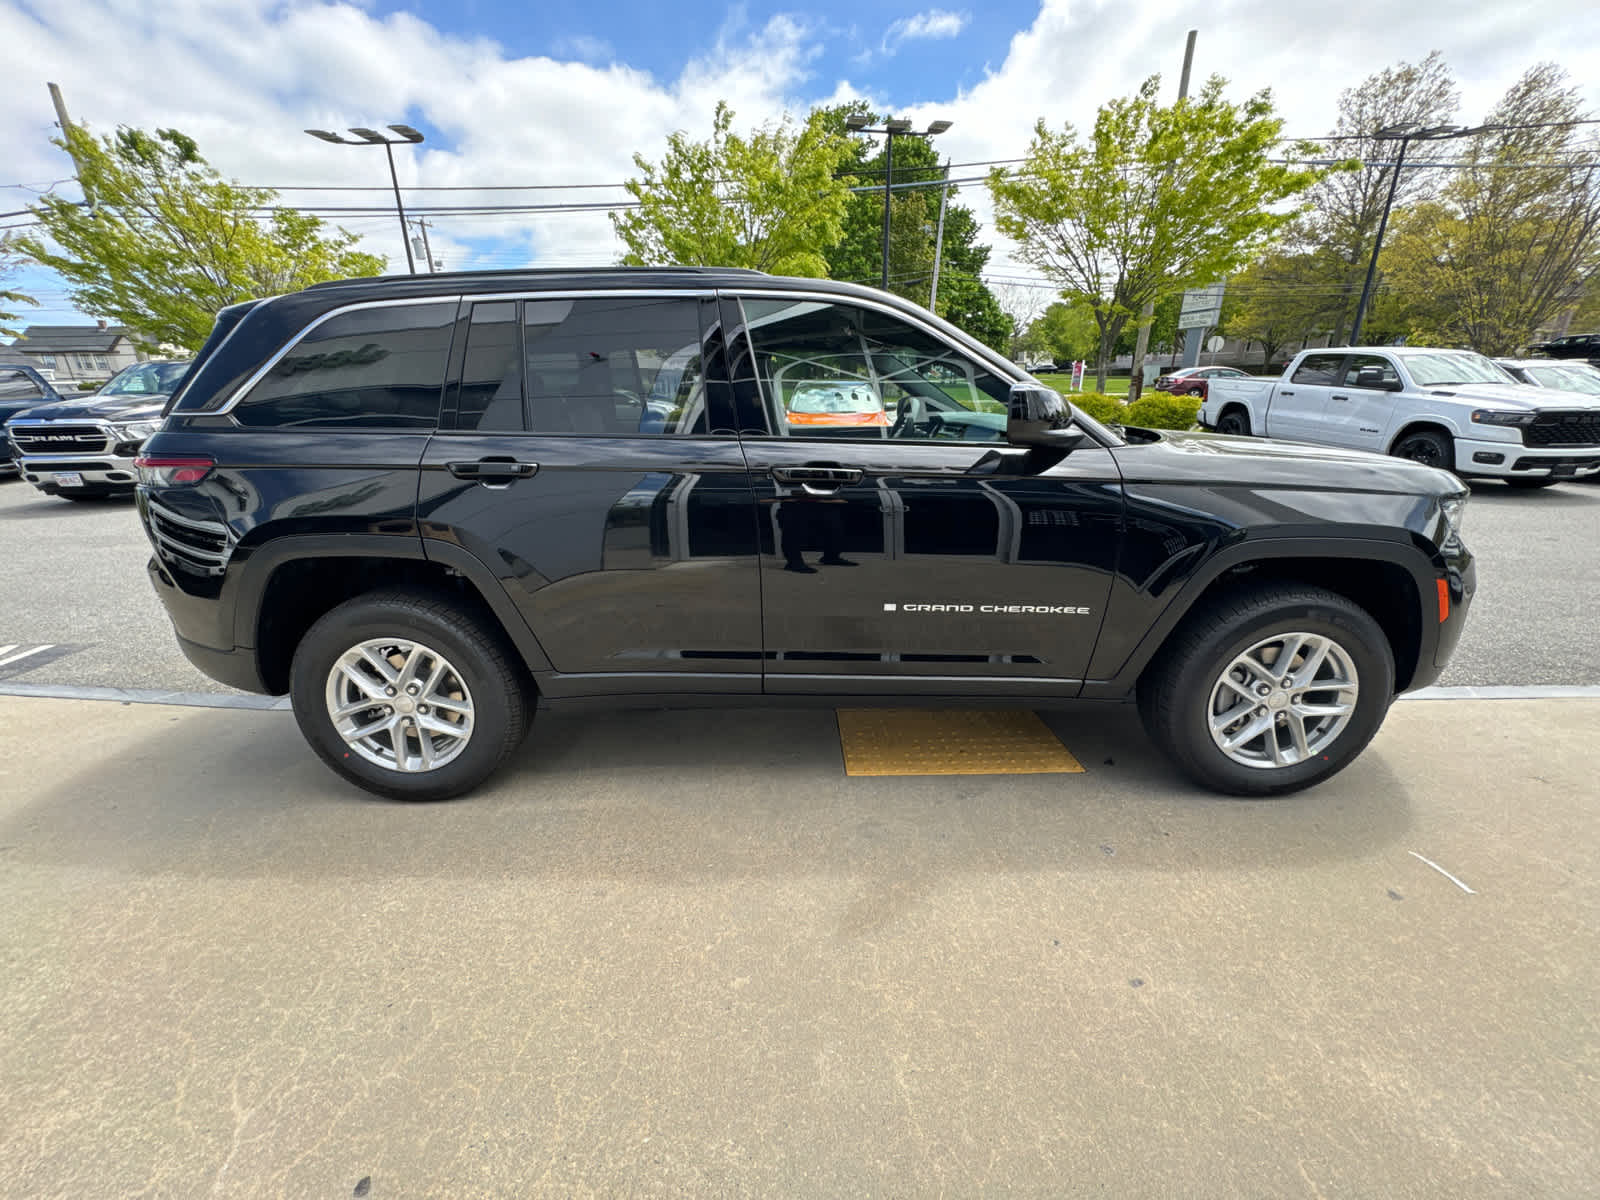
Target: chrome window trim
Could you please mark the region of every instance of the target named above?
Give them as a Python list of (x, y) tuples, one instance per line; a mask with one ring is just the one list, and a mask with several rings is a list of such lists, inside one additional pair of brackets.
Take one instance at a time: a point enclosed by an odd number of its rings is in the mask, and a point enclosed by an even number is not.
[(453, 293), (420, 297), (356, 302), (331, 309), (321, 314), (303, 326), (260, 367), (238, 386), (223, 404), (214, 409), (193, 410), (189, 415), (203, 416), (228, 415), (268, 373), (311, 332), (327, 321), (346, 313), (365, 309), (454, 303), (459, 306), (462, 296)]
[[(717, 289), (656, 289), (640, 288), (523, 290), (511, 292), (479, 293), (453, 293), (395, 299), (359, 301), (328, 310), (306, 324), (261, 366), (239, 385), (223, 404), (214, 409), (194, 410), (192, 415), (229, 415), (246, 397), (252, 388), (308, 335), (326, 321), (343, 314), (364, 309), (442, 303), (456, 304), (529, 299), (579, 299), (638, 296), (649, 297), (710, 299), (715, 297)], [(223, 344), (232, 337), (231, 331)]]

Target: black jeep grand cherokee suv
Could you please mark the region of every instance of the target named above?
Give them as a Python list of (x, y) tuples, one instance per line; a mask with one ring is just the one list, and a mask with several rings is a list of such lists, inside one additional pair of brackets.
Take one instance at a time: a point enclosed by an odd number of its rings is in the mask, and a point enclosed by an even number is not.
[(139, 463), (138, 508), (155, 551), (149, 570), (190, 660), (218, 681), (291, 697), (303, 734), (331, 768), (363, 787), (398, 798), (439, 798), (466, 791), (494, 771), (524, 736), (536, 705), (784, 702), (1049, 704), (1136, 699), (1150, 734), (1195, 780), (1232, 793), (1264, 795), (1305, 787), (1341, 770), (1373, 737), (1395, 693), (1434, 681), (1456, 644), (1476, 579), (1458, 529), (1466, 489), (1449, 473), (1359, 452), (1098, 425), (990, 350), (918, 307), (872, 289), (743, 271), (678, 268), (438, 275), (341, 282), (226, 309)]

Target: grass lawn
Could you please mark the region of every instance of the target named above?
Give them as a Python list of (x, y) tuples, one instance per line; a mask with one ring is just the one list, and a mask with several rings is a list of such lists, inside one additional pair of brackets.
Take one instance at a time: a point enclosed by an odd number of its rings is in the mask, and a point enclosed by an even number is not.
[[(1041, 382), (1065, 395), (1071, 392), (1071, 374), (1042, 374), (1038, 376)], [(1129, 390), (1129, 377), (1108, 377), (1105, 394), (1113, 396), (1126, 396)], [(1090, 371), (1084, 375), (1084, 390), (1094, 390), (1094, 373)]]

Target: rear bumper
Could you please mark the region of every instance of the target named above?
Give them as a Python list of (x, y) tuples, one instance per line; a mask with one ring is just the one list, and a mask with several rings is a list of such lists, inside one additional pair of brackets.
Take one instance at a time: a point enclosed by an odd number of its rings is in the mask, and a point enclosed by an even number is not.
[[(153, 587), (172, 621), (175, 635), (184, 656), (203, 674), (228, 686), (250, 692), (270, 694), (259, 675), (256, 652), (253, 647), (230, 645), (220, 647), (209, 643), (213, 641), (232, 642), (228, 632), (219, 628), (222, 609), (214, 598), (194, 597), (182, 591), (157, 558), (153, 557), (147, 562), (147, 571)], [(195, 640), (196, 633), (206, 641)]]
[(1466, 477), (1509, 478), (1581, 478), (1600, 473), (1600, 447), (1575, 447), (1565, 446), (1531, 447), (1517, 442), (1458, 439), (1455, 448), (1456, 474)]

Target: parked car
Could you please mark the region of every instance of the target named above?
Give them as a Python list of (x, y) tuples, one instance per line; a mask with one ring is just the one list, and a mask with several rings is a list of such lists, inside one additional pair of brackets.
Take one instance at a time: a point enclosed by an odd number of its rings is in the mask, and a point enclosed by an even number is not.
[(1551, 357), (1565, 359), (1577, 358), (1600, 363), (1600, 333), (1590, 333), (1564, 336), (1551, 341), (1530, 346), (1531, 350)]
[(1600, 404), (1579, 393), (1523, 385), (1489, 359), (1471, 351), (1387, 346), (1319, 349), (1298, 353), (1278, 380), (1214, 380), (1198, 416), (1203, 427), (1231, 434), (1249, 434), (1393, 454), (1469, 477), (1500, 479), (1515, 487), (1534, 488), (1600, 473)]
[(1197, 366), (1183, 368), (1163, 374), (1153, 384), (1157, 390), (1202, 398), (1206, 396), (1209, 381), (1215, 379), (1250, 379), (1249, 373), (1235, 368), (1213, 366), (1201, 367)]
[(1498, 358), (1493, 361), (1507, 371), (1520, 382), (1534, 387), (1546, 387), (1600, 396), (1600, 369), (1580, 361), (1552, 361), (1548, 359), (1516, 359)]
[[(383, 795), (414, 800), (457, 795), (487, 778), (522, 741), (536, 708), (648, 704), (1064, 704), (1137, 700), (1147, 728), (1180, 768), (1207, 786), (1245, 795), (1281, 794), (1327, 779), (1371, 741), (1395, 694), (1431, 684), (1451, 657), (1476, 587), (1473, 558), (1459, 536), (1467, 489), (1450, 473), (1372, 454), (1100, 425), (978, 341), (903, 298), (850, 284), (723, 269), (662, 268), (445, 274), (338, 282), (226, 309), (139, 461), (138, 511), (154, 551), (148, 570), (186, 656), (209, 676), (249, 691), (288, 695), (310, 747), (346, 780)], [(808, 373), (821, 380), (870, 378), (896, 411), (889, 425), (794, 425), (785, 388)], [(670, 392), (678, 402), (663, 427), (636, 398)], [(673, 362), (686, 374), (657, 393), (653, 378)]]
[(23, 478), (46, 494), (77, 500), (132, 493), (137, 478), (133, 462), (146, 438), (160, 426), (163, 408), (188, 369), (187, 361), (148, 361), (127, 366), (97, 392), (80, 398), (61, 400), (22, 411), (8, 423), (8, 434)]
[(62, 399), (50, 380), (28, 364), (0, 364), (0, 476), (14, 474), (18, 471), (7, 427), (11, 418), (19, 413), (42, 404)]

